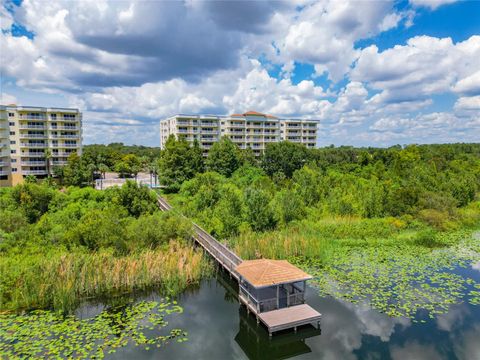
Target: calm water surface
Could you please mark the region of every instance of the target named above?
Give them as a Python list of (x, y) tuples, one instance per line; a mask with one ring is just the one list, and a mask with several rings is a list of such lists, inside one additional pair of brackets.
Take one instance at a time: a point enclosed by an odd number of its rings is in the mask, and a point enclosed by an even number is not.
[[(247, 315), (244, 307), (240, 306), (236, 298), (236, 283), (220, 272), (215, 279), (203, 281), (199, 286), (189, 289), (177, 299), (184, 310), (183, 314), (168, 317), (169, 328), (180, 328), (187, 331), (189, 340), (184, 343), (173, 342), (162, 348), (152, 348), (148, 351), (139, 347), (131, 346), (118, 350), (115, 354), (106, 356), (110, 359), (272, 359), (406, 359), (453, 359), (480, 360), (480, 306), (473, 306), (466, 303), (452, 306), (449, 312), (425, 323), (415, 323), (405, 318), (392, 318), (362, 305), (355, 305), (328, 297), (323, 298), (318, 296), (314, 288), (307, 289), (307, 303), (323, 314), (320, 332), (311, 327), (302, 328), (296, 335), (291, 332), (275, 335), (270, 341), (267, 332), (261, 325), (257, 325), (253, 316)], [(475, 265), (470, 269), (461, 269), (462, 274), (480, 281), (480, 265), (477, 270)], [(101, 310), (101, 306), (95, 307), (89, 306), (80, 310), (78, 314), (83, 317), (91, 316)], [(138, 300), (161, 300), (157, 294), (140, 297)], [(427, 314), (418, 313), (420, 318), (428, 319)]]

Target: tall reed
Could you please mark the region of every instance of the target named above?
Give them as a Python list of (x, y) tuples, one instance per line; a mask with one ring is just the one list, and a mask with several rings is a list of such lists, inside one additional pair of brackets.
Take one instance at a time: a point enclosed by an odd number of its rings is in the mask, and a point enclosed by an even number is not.
[(190, 284), (197, 282), (211, 270), (211, 266), (201, 252), (179, 243), (173, 242), (168, 249), (147, 250), (121, 257), (114, 256), (111, 252), (104, 251), (93, 253), (55, 253), (48, 256), (31, 256), (26, 258), (18, 257), (0, 259), (0, 309), (4, 312), (26, 309), (51, 308), (64, 311), (70, 310), (83, 299), (116, 293), (128, 292), (156, 287), (166, 294), (176, 294)]

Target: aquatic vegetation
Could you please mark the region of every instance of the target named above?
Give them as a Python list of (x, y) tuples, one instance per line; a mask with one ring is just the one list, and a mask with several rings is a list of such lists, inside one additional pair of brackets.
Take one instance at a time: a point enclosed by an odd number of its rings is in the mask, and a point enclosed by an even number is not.
[(187, 333), (179, 329), (167, 329), (167, 320), (169, 316), (182, 313), (183, 309), (174, 301), (166, 300), (160, 303), (152, 301), (138, 303), (119, 308), (105, 310), (93, 318), (85, 319), (80, 319), (72, 315), (64, 317), (55, 312), (38, 310), (25, 315), (0, 315), (0, 358), (64, 358), (87, 359), (100, 359), (130, 344), (147, 348), (164, 346), (170, 341), (182, 342), (187, 340)]
[(201, 252), (194, 249), (191, 245), (172, 241), (168, 247), (142, 251), (119, 257), (106, 250), (94, 253), (77, 251), (70, 253), (60, 251), (30, 256), (20, 255), (0, 258), (0, 309), (4, 311), (18, 311), (22, 309), (41, 309), (49, 308), (66, 312), (72, 310), (83, 299), (104, 295), (112, 295), (155, 287), (165, 294), (176, 294), (191, 284), (199, 281), (211, 271), (211, 265)]
[(355, 303), (368, 302), (374, 308), (392, 317), (403, 316), (416, 319), (419, 310), (426, 310), (430, 317), (446, 312), (451, 304), (467, 301), (473, 304), (479, 304), (478, 283), (460, 273), (462, 268), (468, 268), (471, 264), (480, 260), (480, 239), (472, 234), (472, 230), (463, 230), (439, 233), (428, 233), (436, 238), (432, 241), (416, 240), (429, 234), (424, 231), (398, 224), (388, 219), (348, 219), (326, 219), (312, 223), (304, 222), (280, 231), (257, 234), (245, 234), (230, 240), (230, 244), (245, 258), (265, 257), (278, 258), (285, 258), (316, 277), (312, 283), (319, 289), (320, 295), (325, 296), (329, 295)]

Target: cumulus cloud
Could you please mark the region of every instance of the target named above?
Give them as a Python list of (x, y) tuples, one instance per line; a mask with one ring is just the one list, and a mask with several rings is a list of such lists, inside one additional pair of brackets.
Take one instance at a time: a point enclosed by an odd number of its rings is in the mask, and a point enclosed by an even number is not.
[(480, 70), (472, 74), (461, 79), (454, 85), (453, 90), (458, 93), (468, 94), (475, 95), (479, 95), (480, 93)]
[(458, 88), (467, 87), (471, 88), (477, 86), (474, 79), (467, 80), (480, 70), (480, 64), (477, 60), (480, 56), (480, 36), (473, 36), (466, 40), (456, 44), (449, 38), (442, 39), (426, 36), (418, 36), (408, 40), (406, 46), (397, 45), (380, 53), (376, 45), (370, 46), (362, 50), (357, 62), (350, 75), (351, 80), (365, 82), (373, 89), (381, 91), (376, 96), (375, 101), (382, 103), (407, 102), (416, 102), (436, 94), (447, 92), (457, 83), (457, 79), (464, 79), (464, 85), (460, 84)]
[(329, 77), (335, 81), (340, 80), (348, 71), (352, 63), (359, 53), (354, 46), (356, 41), (369, 37), (397, 26), (402, 16), (393, 9), (393, 2), (387, 1), (380, 2), (334, 1), (320, 1), (306, 4), (304, 9), (287, 29), (284, 35), (284, 40), (278, 42), (279, 54), (282, 59), (293, 59), (314, 64), (317, 74), (327, 73)]
[[(426, 6), (433, 9), (439, 6), (427, 1), (399, 10), (394, 1), (369, 2), (322, 0), (227, 2), (209, 2), (192, 0), (181, 2), (50, 1), (24, 0), (18, 8), (10, 2), (8, 11), (2, 5), (0, 41), (1, 55), (0, 72), (22, 89), (62, 95), (85, 112), (85, 138), (87, 142), (102, 142), (112, 139), (134, 141), (157, 145), (158, 119), (177, 113), (210, 113), (225, 114), (253, 109), (282, 116), (302, 116), (320, 120), (324, 142), (389, 145), (395, 142), (469, 140), (480, 125), (478, 104), (480, 92), (480, 35), (454, 43), (450, 38), (419, 36), (410, 39), (404, 44), (380, 50), (375, 44), (361, 49), (359, 42), (399, 26), (410, 26), (417, 7)], [(431, 109), (435, 106), (434, 95), (450, 94), (455, 104), (450, 111)], [(314, 74), (295, 80), (298, 62), (308, 64), (314, 69)], [(22, 24), (33, 36), (19, 36), (11, 31), (13, 24)], [(323, 73), (330, 81), (318, 80)]]
[[(287, 6), (280, 2), (253, 2), (247, 7), (240, 3), (232, 2), (227, 6), (221, 2), (164, 2), (160, 1), (140, 2), (113, 2), (101, 1), (61, 2), (25, 1), (18, 12), (18, 17), (29, 30), (35, 33), (34, 39), (18, 38), (8, 33), (2, 34), (2, 47), (11, 50), (16, 46), (20, 50), (11, 52), (16, 55), (23, 50), (24, 63), (14, 65), (8, 61), (4, 61), (4, 71), (9, 75), (20, 79), (30, 63), (40, 62), (41, 68), (32, 70), (27, 85), (40, 86), (45, 82), (64, 88), (83, 88), (117, 86), (137, 86), (145, 83), (180, 78), (190, 81), (196, 81), (216, 71), (236, 67), (250, 33), (262, 34), (268, 27), (269, 20), (277, 8), (282, 9)], [(235, 21), (226, 21), (235, 8)]]
[(410, 0), (409, 2), (413, 5), (419, 7), (426, 7), (432, 10), (434, 10), (443, 5), (451, 4), (456, 2), (459, 0)]

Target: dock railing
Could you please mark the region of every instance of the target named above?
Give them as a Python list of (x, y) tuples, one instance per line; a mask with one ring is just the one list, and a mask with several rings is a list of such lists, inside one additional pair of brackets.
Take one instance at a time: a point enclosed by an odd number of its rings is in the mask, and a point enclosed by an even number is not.
[[(193, 236), (194, 240), (199, 244), (213, 257), (234, 277), (238, 280), (239, 277), (235, 269), (242, 261), (242, 259), (232, 251), (228, 247), (221, 243), (195, 223), (193, 223), (195, 233)], [(172, 209), (169, 203), (159, 195), (157, 195), (158, 200), (158, 204), (161, 210), (168, 211)]]

